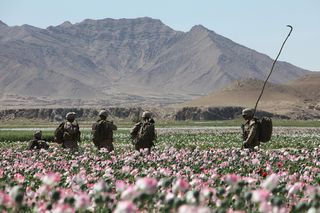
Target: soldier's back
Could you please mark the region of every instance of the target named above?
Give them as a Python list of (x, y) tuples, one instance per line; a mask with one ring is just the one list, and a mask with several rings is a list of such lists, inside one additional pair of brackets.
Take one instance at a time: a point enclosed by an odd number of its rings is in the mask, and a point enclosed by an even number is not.
[(154, 145), (153, 141), (155, 140), (155, 130), (154, 123), (152, 122), (146, 121), (148, 122), (143, 122), (140, 127), (137, 138), (136, 149), (146, 148), (150, 148)]

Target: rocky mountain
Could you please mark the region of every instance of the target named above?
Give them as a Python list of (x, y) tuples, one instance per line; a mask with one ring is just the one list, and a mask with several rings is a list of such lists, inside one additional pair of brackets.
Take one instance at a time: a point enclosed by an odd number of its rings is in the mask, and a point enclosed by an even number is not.
[[(58, 26), (51, 26), (46, 29), (42, 29), (27, 25), (10, 27), (0, 21), (0, 105), (5, 108), (20, 107), (43, 107), (109, 105), (164, 104), (182, 102), (221, 88), (236, 80), (249, 78), (264, 79), (271, 68), (272, 61), (270, 57), (238, 44), (200, 25), (194, 26), (189, 32), (182, 32), (176, 31), (165, 25), (159, 20), (148, 18), (139, 18), (135, 19), (121, 19), (85, 20), (79, 23), (73, 24), (66, 22)], [(295, 79), (309, 72), (285, 62), (278, 62), (273, 75), (270, 80), (276, 83), (283, 83)]]

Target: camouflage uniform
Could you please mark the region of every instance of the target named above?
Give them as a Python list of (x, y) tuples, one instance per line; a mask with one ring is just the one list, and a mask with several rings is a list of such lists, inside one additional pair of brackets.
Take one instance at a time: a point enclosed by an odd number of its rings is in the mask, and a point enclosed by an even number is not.
[(36, 150), (44, 149), (48, 149), (49, 147), (49, 145), (43, 140), (42, 139), (42, 131), (36, 131), (34, 135), (34, 139), (29, 142), (28, 149), (29, 150), (38, 149)]
[(251, 109), (244, 109), (242, 112), (242, 114), (245, 118), (247, 121), (244, 125), (243, 139), (244, 139), (243, 145), (245, 149), (246, 148), (252, 149), (256, 146), (259, 146), (260, 144), (259, 140), (258, 139), (258, 125), (256, 120), (253, 116), (253, 110)]
[(147, 148), (150, 154), (150, 152), (153, 145), (154, 147), (154, 141), (156, 138), (155, 128), (154, 125), (154, 121), (151, 117), (151, 113), (147, 111), (142, 114), (143, 121), (138, 123), (132, 128), (130, 132), (131, 138), (135, 147), (136, 150), (140, 151), (140, 149), (144, 149)]
[(105, 148), (110, 152), (114, 150), (113, 141), (113, 131), (116, 130), (117, 130), (117, 126), (112, 123), (114, 122), (106, 120), (108, 114), (106, 110), (101, 110), (99, 114), (100, 118), (100, 119), (93, 124), (93, 129), (95, 129), (95, 131), (98, 131), (96, 138), (94, 136), (94, 140), (93, 141), (95, 145), (98, 149)]
[(80, 142), (80, 135), (79, 126), (77, 122), (75, 121), (74, 120), (75, 113), (73, 112), (69, 112), (68, 114), (67, 112), (66, 119), (68, 119), (64, 122), (63, 131), (63, 140), (62, 147), (64, 148), (77, 149), (78, 147), (78, 142)]

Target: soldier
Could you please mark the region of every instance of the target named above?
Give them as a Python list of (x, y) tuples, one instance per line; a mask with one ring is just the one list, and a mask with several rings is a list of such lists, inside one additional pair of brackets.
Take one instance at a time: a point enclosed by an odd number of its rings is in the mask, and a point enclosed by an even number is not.
[(77, 122), (76, 120), (75, 122), (75, 117), (76, 113), (74, 112), (70, 112), (66, 114), (66, 121), (61, 123), (55, 132), (55, 140), (59, 143), (61, 143), (63, 148), (77, 149), (78, 147), (78, 142), (80, 142), (80, 135), (79, 126)]
[(29, 150), (38, 149), (36, 150), (44, 149), (48, 149), (49, 147), (49, 145), (43, 140), (42, 139), (42, 132), (41, 130), (37, 130), (34, 134), (34, 139), (29, 142), (28, 149)]
[(113, 124), (113, 121), (107, 121), (108, 113), (106, 110), (100, 110), (99, 115), (100, 119), (95, 122), (92, 126), (93, 142), (98, 149), (105, 148), (110, 152), (114, 150), (113, 141), (113, 130), (117, 130), (117, 126)]
[(256, 120), (254, 117), (254, 110), (249, 108), (247, 108), (242, 111), (242, 115), (243, 117), (246, 121), (246, 123), (242, 125), (243, 135), (243, 146), (244, 148), (248, 148), (251, 150), (253, 150), (255, 146), (259, 146), (260, 144), (259, 140), (258, 139), (258, 125)]
[(151, 118), (151, 114), (149, 111), (145, 111), (142, 115), (142, 122), (140, 122), (136, 124), (135, 125), (130, 132), (131, 138), (136, 150), (140, 151), (140, 149), (143, 149), (148, 148), (148, 154), (150, 154), (152, 146), (154, 146), (154, 140), (156, 140), (156, 134), (154, 125), (155, 121)]

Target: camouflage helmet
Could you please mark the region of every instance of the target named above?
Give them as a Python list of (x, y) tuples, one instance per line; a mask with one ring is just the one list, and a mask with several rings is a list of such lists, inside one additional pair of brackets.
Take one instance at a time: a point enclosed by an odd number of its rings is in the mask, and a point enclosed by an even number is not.
[(255, 111), (251, 108), (246, 108), (242, 110), (242, 115), (245, 116), (253, 116), (254, 112)]
[(40, 130), (36, 130), (34, 134), (34, 137), (37, 138), (41, 138), (42, 136), (42, 131)]
[(105, 110), (101, 110), (98, 115), (100, 116), (104, 116), (107, 117), (108, 116), (108, 112)]
[(75, 116), (77, 114), (74, 112), (68, 112), (66, 115), (66, 119), (68, 119)]
[(144, 111), (142, 114), (142, 118), (151, 118), (151, 112), (147, 111)]

